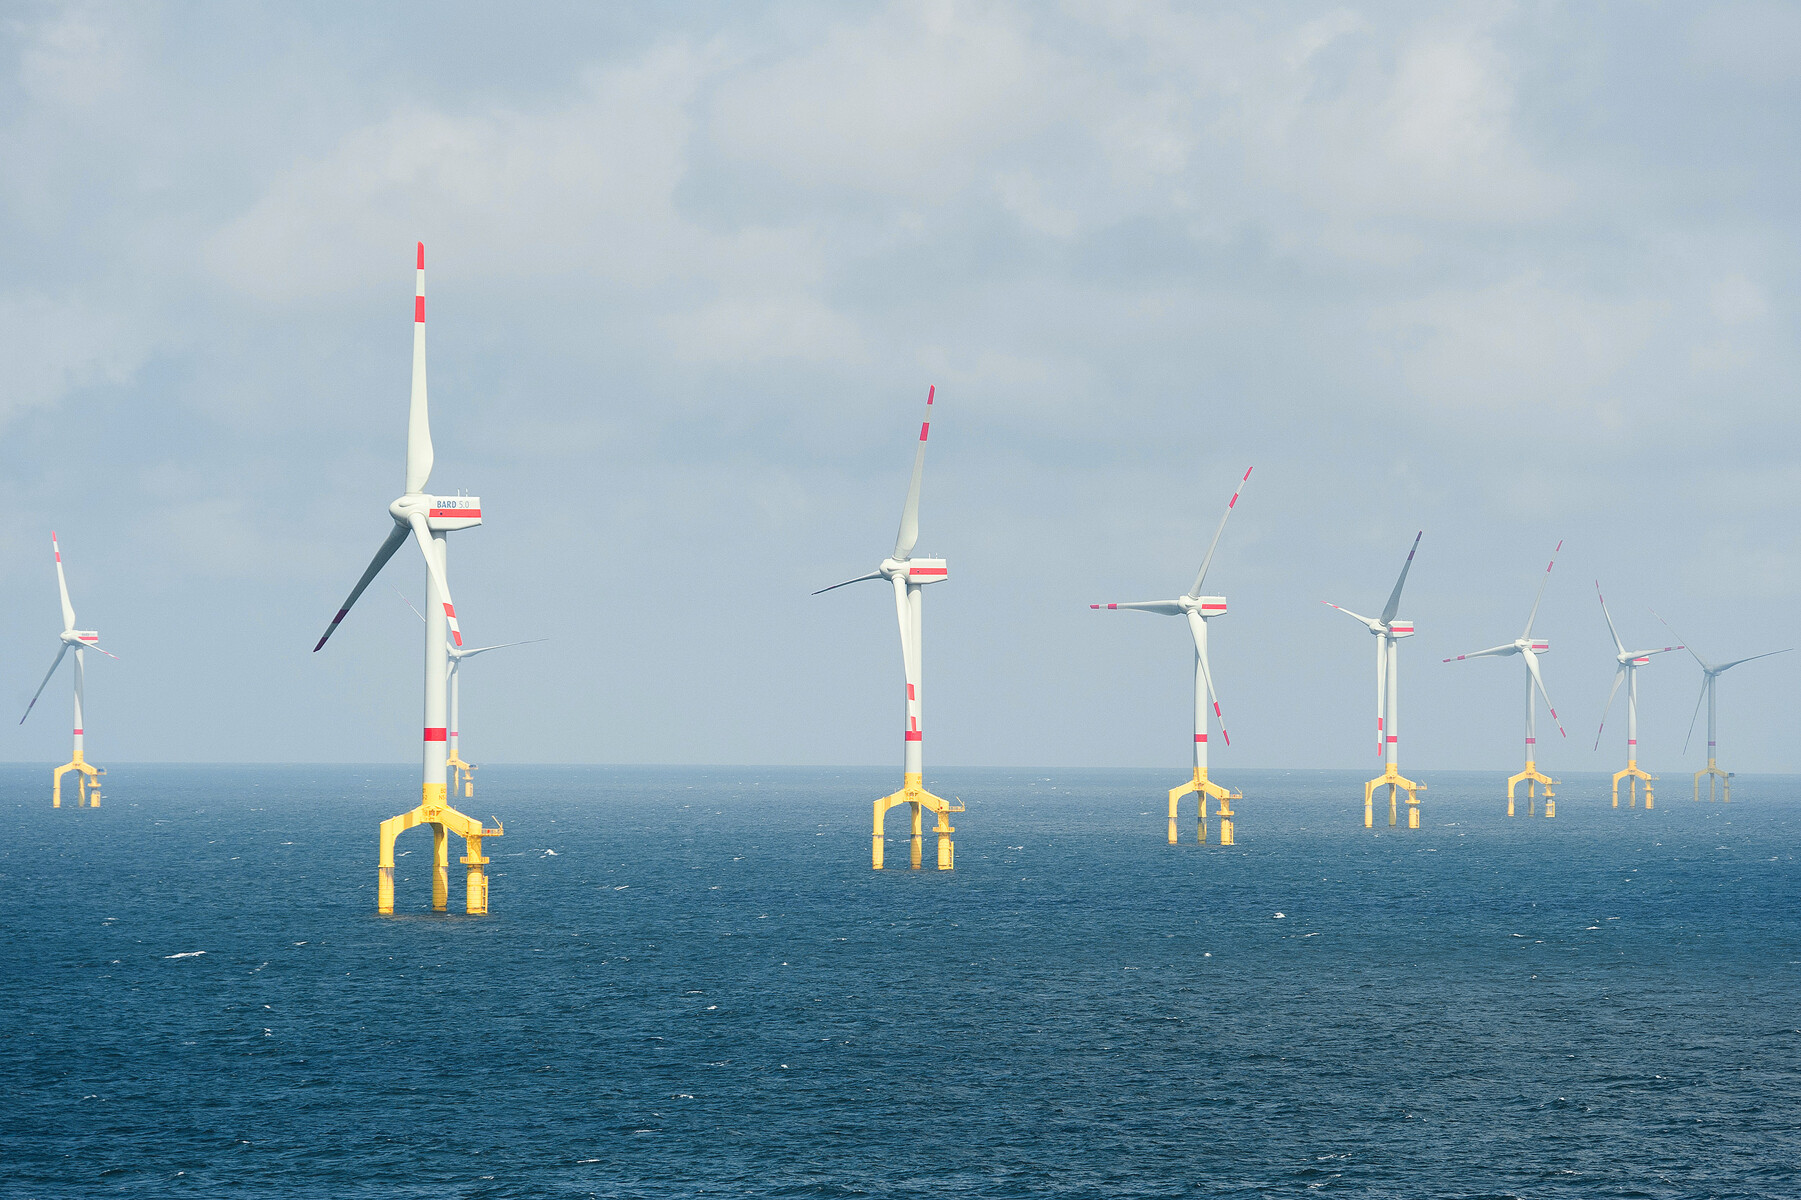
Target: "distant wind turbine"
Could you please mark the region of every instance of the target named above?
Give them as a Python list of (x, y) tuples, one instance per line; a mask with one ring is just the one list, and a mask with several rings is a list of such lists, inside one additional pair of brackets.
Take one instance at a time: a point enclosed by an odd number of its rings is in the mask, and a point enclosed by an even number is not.
[[(1508, 816), (1515, 816), (1515, 786), (1524, 781), (1528, 786), (1528, 813), (1533, 816), (1535, 788), (1542, 785), (1546, 803), (1545, 818), (1555, 817), (1554, 794), (1551, 790), (1555, 780), (1537, 771), (1535, 761), (1536, 735), (1534, 686), (1543, 697), (1554, 721), (1558, 720), (1543, 683), (1537, 658), (1551, 649), (1548, 640), (1532, 638), (1531, 631), (1557, 554), (1562, 549), (1560, 540), (1547, 567), (1523, 633), (1513, 642), (1443, 660), (1449, 662), (1482, 657), (1521, 655), (1527, 668), (1525, 742), (1526, 763), (1523, 771), (1508, 779)], [(1568, 737), (1558, 721), (1559, 734)]]
[(1179, 798), (1192, 792), (1198, 796), (1197, 841), (1206, 842), (1206, 810), (1209, 796), (1219, 802), (1220, 845), (1234, 845), (1235, 831), (1230, 801), (1243, 796), (1211, 781), (1208, 774), (1208, 743), (1211, 718), (1219, 719), (1223, 741), (1230, 745), (1216, 691), (1210, 676), (1207, 621), (1228, 613), (1226, 597), (1201, 594), (1210, 564), (1228, 520), (1252, 471), (1247, 468), (1225, 511), (1189, 592), (1173, 600), (1090, 604), (1092, 610), (1132, 610), (1185, 618), (1195, 648), (1193, 772), (1192, 780), (1168, 792), (1168, 843), (1178, 843), (1177, 820)]
[(937, 868), (944, 871), (954, 868), (954, 849), (948, 815), (964, 809), (923, 789), (922, 587), (948, 578), (946, 560), (911, 557), (919, 535), (918, 515), (925, 453), (935, 396), (935, 385), (928, 392), (911, 478), (894, 550), (874, 571), (817, 591), (816, 595), (854, 583), (884, 579), (892, 584), (899, 622), (905, 689), (902, 790), (877, 800), (873, 803), (872, 868), (880, 871), (884, 865), (885, 815), (889, 809), (905, 802), (911, 809), (910, 867), (921, 869), (923, 836), (922, 811), (929, 810), (938, 816), (934, 832), (938, 837)]
[(1376, 671), (1378, 756), (1385, 759), (1385, 774), (1365, 784), (1365, 828), (1373, 827), (1373, 794), (1380, 787), (1388, 788), (1390, 827), (1397, 825), (1397, 792), (1405, 791), (1408, 797), (1409, 829), (1418, 829), (1420, 825), (1417, 793), (1427, 787), (1399, 775), (1398, 696), (1398, 641), (1415, 634), (1414, 622), (1397, 618), (1402, 592), (1423, 531), (1419, 531), (1410, 549), (1381, 617), (1377, 619), (1362, 616), (1327, 601), (1327, 606), (1342, 612), (1360, 622), (1376, 637)]
[(1629, 807), (1636, 807), (1638, 783), (1643, 782), (1646, 810), (1655, 807), (1652, 785), (1654, 778), (1637, 766), (1637, 670), (1649, 663), (1651, 656), (1685, 648), (1679, 645), (1639, 651), (1627, 651), (1612, 621), (1597, 579), (1596, 587), (1603, 613), (1616, 648), (1616, 672), (1597, 732), (1596, 750), (1614, 698), (1624, 680), (1627, 692), (1627, 723), (1628, 765), (1612, 776), (1612, 807), (1618, 808), (1618, 790), (1622, 780), (1628, 780)]
[(78, 793), (76, 806), (100, 807), (101, 798), (99, 779), (106, 771), (87, 762), (84, 756), (84, 709), (85, 651), (91, 648), (111, 657), (118, 657), (99, 646), (97, 631), (75, 629), (76, 617), (67, 586), (57, 535), (53, 531), (52, 542), (59, 588), (63, 626), (58, 653), (22, 715), (20, 724), (24, 723), (42, 692), (68, 652), (74, 650), (74, 698), (73, 751), (71, 761), (55, 769), (53, 776), (53, 807), (61, 807), (60, 788), (63, 776), (72, 771), (77, 773)]
[[(1704, 674), (1701, 690), (1684, 745), (1685, 753), (1703, 700), (1706, 704), (1709, 718), (1708, 729), (1707, 767), (1694, 775), (1694, 799), (1699, 802), (1699, 783), (1703, 776), (1708, 777), (1710, 802), (1716, 802), (1716, 780), (1720, 791), (1717, 800), (1730, 803), (1730, 783), (1733, 773), (1720, 770), (1716, 763), (1717, 729), (1716, 684), (1719, 676), (1731, 668), (1763, 658), (1791, 652), (1793, 648), (1759, 654), (1719, 664), (1711, 664), (1702, 659), (1684, 639), (1684, 647), (1702, 668)], [(1669, 627), (1660, 615), (1659, 620)], [(1681, 638), (1672, 627), (1671, 632)]]

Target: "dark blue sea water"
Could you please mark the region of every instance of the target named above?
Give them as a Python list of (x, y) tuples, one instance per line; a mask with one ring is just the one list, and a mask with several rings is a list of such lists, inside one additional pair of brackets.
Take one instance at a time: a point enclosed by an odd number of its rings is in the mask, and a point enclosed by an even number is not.
[(413, 772), (399, 767), (116, 767), (100, 811), (48, 808), (48, 768), (0, 767), (0, 951), (0, 1192), (9, 1197), (216, 1195), (467, 1197), (742, 1195), (819, 1196), (1801, 1196), (1801, 880), (1795, 861), (1801, 780), (1740, 777), (1731, 806), (1697, 804), (1671, 775), (1653, 813), (1607, 807), (1604, 778), (1572, 778), (1553, 821), (1504, 818), (1498, 776), (1431, 776), (1422, 831), (1362, 830), (1359, 777), (1338, 773), (1223, 772), (1243, 789), (1237, 847), (1164, 845), (1164, 772), (943, 770), (928, 781), (963, 798), (955, 873), (868, 870), (868, 805), (895, 773), (873, 770), (532, 768), (492, 765), (481, 773), (474, 815), (500, 814), (489, 918), (429, 914), (429, 835), (403, 839), (397, 918), (374, 915), (376, 822), (414, 802)]

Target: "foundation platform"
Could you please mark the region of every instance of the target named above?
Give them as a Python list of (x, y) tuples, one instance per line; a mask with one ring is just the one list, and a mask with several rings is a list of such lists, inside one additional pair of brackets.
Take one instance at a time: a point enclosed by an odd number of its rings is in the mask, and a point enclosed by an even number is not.
[(1367, 782), (1365, 786), (1365, 828), (1373, 828), (1374, 810), (1373, 797), (1377, 790), (1386, 787), (1388, 791), (1389, 807), (1389, 825), (1394, 828), (1398, 822), (1398, 795), (1404, 791), (1407, 795), (1408, 817), (1408, 829), (1420, 829), (1418, 792), (1427, 790), (1426, 785), (1412, 781), (1400, 775), (1396, 766), (1390, 763), (1383, 776)]
[(101, 801), (101, 787), (99, 778), (105, 774), (104, 770), (86, 762), (78, 751), (72, 761), (55, 769), (53, 776), (53, 808), (62, 807), (61, 788), (64, 775), (73, 772), (77, 773), (77, 795), (75, 806), (99, 808)]
[(1507, 814), (1510, 818), (1516, 815), (1515, 790), (1520, 783), (1526, 783), (1528, 816), (1535, 816), (1537, 793), (1541, 785), (1545, 806), (1544, 818), (1555, 818), (1555, 802), (1553, 788), (1555, 781), (1537, 770), (1534, 761), (1528, 760), (1522, 771), (1508, 779), (1508, 799)]
[(1220, 821), (1220, 846), (1235, 845), (1234, 814), (1230, 807), (1230, 801), (1242, 798), (1241, 793), (1235, 792), (1209, 780), (1207, 770), (1203, 768), (1196, 768), (1191, 780), (1180, 787), (1170, 790), (1168, 796), (1168, 844), (1178, 844), (1177, 815), (1180, 798), (1191, 793), (1197, 794), (1199, 805), (1197, 816), (1197, 842), (1204, 844), (1207, 840), (1207, 804), (1209, 797), (1219, 802), (1218, 814)]
[(1642, 781), (1644, 785), (1644, 807), (1648, 810), (1654, 808), (1654, 799), (1651, 784), (1655, 778), (1637, 767), (1636, 760), (1629, 760), (1627, 766), (1612, 776), (1612, 807), (1618, 808), (1621, 781), (1628, 781), (1628, 807), (1636, 807), (1638, 785)]
[(448, 910), (448, 840), (453, 834), (465, 839), (466, 855), (459, 860), (466, 868), (466, 913), (476, 915), (488, 913), (488, 881), (484, 868), (490, 860), (482, 855), (483, 838), (503, 836), (504, 830), (497, 818), (495, 827), (488, 828), (448, 805), (445, 785), (425, 785), (421, 806), (381, 822), (378, 891), (378, 914), (391, 915), (394, 910), (394, 848), (397, 837), (404, 831), (424, 824), (431, 827), (433, 838), (432, 909), (440, 913)]
[(931, 831), (937, 835), (937, 869), (951, 871), (954, 867), (954, 845), (950, 836), (955, 831), (949, 822), (949, 813), (965, 811), (963, 805), (946, 800), (924, 790), (921, 775), (909, 773), (904, 776), (903, 790), (873, 802), (872, 869), (879, 870), (884, 868), (885, 817), (889, 809), (906, 803), (911, 807), (910, 867), (916, 871), (923, 866), (923, 815), (927, 810), (936, 814), (936, 827)]

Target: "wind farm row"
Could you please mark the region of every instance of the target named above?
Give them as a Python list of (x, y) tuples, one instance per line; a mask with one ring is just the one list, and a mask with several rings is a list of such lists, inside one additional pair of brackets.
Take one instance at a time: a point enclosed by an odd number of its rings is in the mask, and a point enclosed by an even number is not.
[[(498, 817), (489, 825), (460, 811), (454, 801), (474, 797), (474, 768), (459, 753), (459, 686), (462, 664), (471, 657), (524, 642), (466, 647), (451, 588), (448, 536), (483, 524), (480, 497), (428, 493), (434, 465), (427, 386), (424, 246), (416, 248), (412, 368), (402, 494), (386, 507), (388, 529), (372, 558), (312, 649), (322, 651), (371, 584), (408, 541), (416, 545), (426, 565), (423, 634), (421, 790), (418, 805), (380, 822), (377, 909), (394, 912), (395, 842), (405, 830), (426, 825), (433, 837), (432, 904), (440, 912), (449, 907), (451, 837), (463, 839), (464, 911), (476, 914), (488, 911), (485, 840), (505, 835)], [(813, 594), (880, 580), (892, 590), (901, 646), (903, 699), (901, 788), (872, 802), (871, 867), (885, 868), (885, 818), (894, 807), (908, 807), (910, 868), (923, 868), (927, 813), (932, 815), (938, 870), (955, 868), (952, 816), (964, 808), (926, 789), (924, 758), (923, 588), (949, 579), (946, 559), (913, 556), (920, 539), (921, 494), (936, 399), (936, 387), (928, 387), (895, 544), (875, 568)], [(1194, 649), (1192, 774), (1167, 793), (1167, 841), (1179, 842), (1179, 810), (1186, 796), (1196, 796), (1196, 840), (1207, 843), (1209, 804), (1218, 818), (1220, 846), (1235, 844), (1238, 793), (1210, 775), (1209, 751), (1215, 727), (1225, 747), (1230, 741), (1209, 655), (1209, 623), (1228, 614), (1227, 597), (1207, 591), (1208, 577), (1228, 524), (1252, 478), (1248, 467), (1239, 478), (1188, 590), (1172, 599), (1091, 603), (1091, 611), (1132, 611), (1182, 619)], [(1336, 603), (1324, 603), (1362, 625), (1375, 642), (1376, 742), (1382, 773), (1364, 784), (1364, 827), (1374, 828), (1379, 796), (1387, 799), (1389, 826), (1397, 826), (1404, 805), (1409, 829), (1420, 829), (1423, 784), (1400, 773), (1400, 643), (1416, 633), (1414, 621), (1400, 617), (1404, 589), (1424, 536), (1415, 535), (1380, 615), (1366, 616)], [(1616, 671), (1596, 736), (1597, 749), (1615, 698), (1625, 689), (1627, 765), (1613, 775), (1613, 806), (1625, 782), (1628, 807), (1653, 808), (1652, 777), (1638, 762), (1638, 672), (1657, 655), (1686, 650), (1704, 672), (1700, 699), (1708, 711), (1708, 763), (1695, 777), (1696, 800), (1706, 777), (1709, 799), (1730, 800), (1730, 774), (1717, 767), (1717, 681), (1725, 671), (1783, 650), (1717, 663), (1704, 660), (1685, 642), (1629, 651), (1596, 582), (1596, 593), (1615, 651)], [(1556, 817), (1554, 780), (1537, 767), (1537, 704), (1541, 698), (1561, 737), (1568, 737), (1546, 688), (1540, 660), (1551, 644), (1533, 631), (1562, 542), (1548, 560), (1523, 628), (1513, 640), (1442, 660), (1518, 657), (1524, 666), (1524, 768), (1507, 780), (1507, 816), (1516, 816), (1516, 792), (1523, 784), (1526, 815)], [(77, 774), (77, 807), (99, 807), (101, 769), (86, 761), (84, 750), (85, 653), (91, 649), (104, 654), (97, 631), (78, 629), (58, 542), (52, 534), (63, 620), (56, 657), (25, 711), (28, 715), (65, 658), (73, 651), (74, 720), (72, 761), (54, 769), (53, 806), (61, 807), (64, 775)]]

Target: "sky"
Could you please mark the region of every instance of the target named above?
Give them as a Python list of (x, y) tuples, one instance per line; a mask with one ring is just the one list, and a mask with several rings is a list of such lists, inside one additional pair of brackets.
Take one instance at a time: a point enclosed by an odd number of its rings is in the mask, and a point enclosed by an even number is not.
[[(950, 580), (925, 592), (926, 763), (1188, 768), (1192, 652), (1181, 622), (1088, 604), (1173, 598), (1187, 587), (1237, 480), (1255, 467), (1208, 577), (1232, 611), (1212, 625), (1213, 670), (1232, 738), (1213, 768), (1374, 766), (1372, 639), (1322, 602), (1379, 611), (1416, 531), (1425, 530), (1401, 611), (1403, 767), (1517, 769), (1525, 674), (1518, 661), (1440, 662), (1519, 635), (1553, 545), (1563, 542), (1535, 630), (1567, 740), (1541, 715), (1541, 763), (1556, 772), (1623, 766), (1622, 706), (1592, 749), (1615, 662), (1595, 583), (1632, 649), (1675, 642), (1653, 610), (1713, 661), (1801, 644), (1797, 171), (1801, 9), (1785, 5), (927, 3), (857, 5), (8, 4), (0, 24), (0, 698), (21, 712), (55, 652), (59, 620), (49, 533), (59, 532), (79, 620), (120, 657), (88, 664), (88, 755), (106, 761), (411, 761), (419, 739), (423, 564), (400, 555), (320, 654), (311, 647), (390, 526), (385, 506), (402, 492), (415, 241), (426, 243), (435, 493), (481, 496), (485, 526), (450, 538), (451, 587), (472, 644), (545, 637), (466, 667), (461, 732), (471, 761), (899, 765), (903, 681), (891, 596), (875, 584), (809, 594), (874, 567), (891, 549), (927, 386), (938, 388), (916, 553), (949, 559)], [(1742, 667), (1721, 680), (1721, 764), (1739, 771), (1797, 771), (1795, 653)], [(1641, 675), (1640, 762), (1676, 781), (1703, 764), (1704, 728), (1682, 749), (1701, 673), (1677, 652)], [(68, 753), (66, 674), (0, 746), (0, 759), (60, 762)]]

